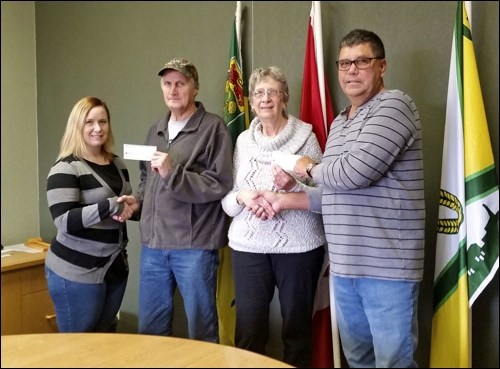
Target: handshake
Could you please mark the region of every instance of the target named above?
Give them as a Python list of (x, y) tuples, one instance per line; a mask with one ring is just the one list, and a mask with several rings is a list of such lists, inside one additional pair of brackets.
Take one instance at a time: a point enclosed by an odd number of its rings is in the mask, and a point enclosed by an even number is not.
[(278, 165), (278, 160), (271, 167), (274, 176), (273, 183), (273, 190), (240, 190), (235, 197), (239, 205), (244, 205), (247, 210), (262, 220), (269, 220), (274, 218), (281, 211), (290, 209), (309, 210), (309, 200), (304, 192), (291, 192), (297, 184), (297, 180)]
[(268, 190), (253, 191), (251, 190), (240, 190), (237, 195), (237, 202), (242, 205), (245, 205), (247, 211), (249, 211), (262, 220), (268, 220), (272, 219), (281, 211), (285, 209), (284, 198), (285, 193), (280, 193)]
[(131, 218), (136, 210), (139, 208), (139, 204), (137, 200), (134, 196), (128, 195), (123, 195), (118, 198), (117, 203), (119, 204), (123, 204), (122, 210), (112, 215), (112, 217), (114, 220), (122, 223)]

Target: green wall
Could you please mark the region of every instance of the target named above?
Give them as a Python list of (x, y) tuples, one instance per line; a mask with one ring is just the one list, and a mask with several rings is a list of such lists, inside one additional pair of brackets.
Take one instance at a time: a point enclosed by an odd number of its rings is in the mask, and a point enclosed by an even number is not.
[(35, 26), (35, 8), (33, 2), (7, 2), (1, 1), (1, 169), (1, 241), (3, 245), (22, 243), (27, 239), (38, 236), (40, 232), (38, 177), (38, 159), (36, 81)]
[[(187, 57), (197, 66), (200, 76), (200, 99), (209, 111), (222, 114), (230, 35), (236, 2), (132, 2), (34, 1), (34, 19), (32, 2), (2, 2), (2, 243), (18, 242), (39, 229), (42, 237), (48, 241), (54, 236), (55, 230), (46, 205), (45, 178), (58, 152), (59, 142), (71, 108), (78, 99), (87, 95), (95, 95), (106, 100), (110, 108), (118, 155), (122, 155), (122, 143), (142, 143), (149, 126), (163, 115), (166, 109), (162, 98), (157, 72), (164, 63), (174, 57)], [(375, 31), (385, 43), (388, 66), (385, 82), (387, 88), (397, 88), (411, 94), (419, 109), (423, 126), (427, 217), (425, 276), (421, 287), (420, 312), (420, 336), (418, 359), (420, 366), (428, 366), (432, 309), (432, 289), (443, 136), (452, 35), (457, 2), (406, 2), (322, 1), (323, 36), (326, 71), (336, 113), (347, 103), (340, 90), (334, 63), (340, 38), (353, 28), (365, 28)], [(298, 116), (307, 26), (311, 1), (277, 1), (257, 2), (243, 1), (243, 63), (246, 77), (254, 67), (276, 64), (288, 73), (291, 97), (288, 106), (291, 114)], [(483, 95), (497, 169), (500, 164), (498, 156), (498, 44), (498, 2), (473, 1), (472, 31)], [(498, 273), (473, 308), (473, 366), (478, 367), (498, 367)], [(138, 224), (129, 222), (131, 274), (121, 315), (120, 330), (136, 332), (139, 243)], [(281, 358), (279, 336), (280, 320), (277, 305), (274, 300), (270, 355)], [(4, 232), (24, 225), (37, 224), (26, 234), (16, 234), (20, 239), (4, 238)], [(174, 328), (177, 335), (186, 335), (184, 318), (179, 307)], [(128, 162), (134, 189), (139, 181), (137, 162)], [(7, 124), (12, 138), (4, 142), (4, 128)], [(26, 221), (26, 208), (36, 214)], [(24, 10), (24, 17), (14, 18), (18, 10)], [(10, 53), (4, 55), (5, 39), (8, 43)], [(12, 28), (5, 31), (4, 18)], [(17, 160), (25, 164), (20, 169)]]

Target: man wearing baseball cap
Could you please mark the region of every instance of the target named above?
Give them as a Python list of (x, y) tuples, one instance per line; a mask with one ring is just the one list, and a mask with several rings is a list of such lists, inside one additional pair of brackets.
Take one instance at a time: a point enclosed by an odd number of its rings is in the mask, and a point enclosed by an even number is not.
[(192, 63), (185, 59), (181, 58), (175, 58), (165, 64), (158, 74), (160, 77), (168, 70), (176, 70), (181, 73), (188, 77), (193, 78), (195, 85), (195, 89), (199, 89), (198, 73), (195, 67)]
[(151, 161), (140, 161), (141, 181), (134, 196), (124, 197), (122, 201), (136, 204), (137, 210), (135, 216), (140, 216), (141, 249), (139, 296), (139, 334), (171, 335), (174, 309), (174, 294), (177, 286), (183, 298), (190, 338), (212, 342), (219, 342), (216, 296), (217, 269), (219, 261), (218, 249), (226, 245), (229, 221), (222, 208), (220, 201), (233, 186), (232, 165), (232, 141), (223, 119), (217, 115), (206, 111), (202, 103), (196, 100), (199, 87), (198, 71), (191, 62), (182, 58), (175, 58), (166, 63), (159, 72), (161, 89), (168, 111), (162, 119), (150, 127), (144, 144), (158, 147)]

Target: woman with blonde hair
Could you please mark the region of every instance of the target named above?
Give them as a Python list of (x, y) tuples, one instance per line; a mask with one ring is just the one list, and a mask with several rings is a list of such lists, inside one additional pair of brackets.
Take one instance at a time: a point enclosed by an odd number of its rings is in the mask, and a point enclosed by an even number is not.
[(106, 332), (112, 329), (124, 295), (128, 277), (126, 246), (128, 241), (126, 223), (114, 220), (112, 216), (125, 216), (133, 211), (129, 205), (117, 202), (119, 196), (132, 193), (128, 171), (123, 161), (113, 153), (113, 138), (109, 110), (105, 102), (95, 97), (84, 97), (75, 104), (69, 116), (58, 156), (48, 175), (47, 182), (47, 197), (49, 208), (58, 233), (52, 241), (46, 259), (46, 277), (49, 291), (55, 307), (57, 324), (60, 332)]

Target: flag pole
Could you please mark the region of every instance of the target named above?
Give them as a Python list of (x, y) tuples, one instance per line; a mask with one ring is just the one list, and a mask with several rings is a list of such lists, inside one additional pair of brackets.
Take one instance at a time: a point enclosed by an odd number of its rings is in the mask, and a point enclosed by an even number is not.
[[(227, 79), (225, 85), (225, 96), (223, 117), (231, 136), (234, 148), (238, 135), (248, 127), (248, 95), (244, 78), (242, 64), (241, 42), (242, 28), (241, 30), (242, 9), (241, 2), (237, 0), (235, 15), (232, 25), (229, 52), (229, 64), (227, 70)], [(220, 260), (217, 272), (217, 306), (219, 318), (219, 329), (220, 343), (231, 346), (235, 346), (234, 340), (236, 315), (235, 308), (235, 302), (234, 283), (232, 271), (231, 248), (227, 245), (219, 250), (219, 254)]]
[[(312, 3), (313, 8), (314, 20), (313, 24), (314, 46), (317, 53), (320, 52), (316, 60), (317, 65), (318, 81), (325, 81), (323, 51), (321, 7), (321, 1), (313, 1)], [(329, 267), (328, 272), (329, 291), (332, 340), (333, 360), (334, 368), (341, 368), (341, 360), (340, 343), (337, 318), (336, 319), (335, 299), (331, 272)], [(327, 117), (325, 83), (320, 83), (319, 86), (320, 98), (323, 115), (323, 121), (325, 130), (328, 134), (328, 126), (329, 122)]]
[[(339, 333), (336, 315), (334, 290), (333, 286), (332, 275), (330, 272), (330, 268), (328, 268), (329, 275), (328, 276), (329, 288), (330, 310), (331, 322), (332, 340), (333, 360), (334, 368), (341, 368), (341, 357)], [(321, 5), (321, 1), (313, 1), (313, 10), (315, 14), (313, 26), (314, 32), (314, 46), (316, 51), (320, 50), (321, 53), (315, 62), (317, 62), (318, 80), (321, 81), (325, 81), (324, 69), (322, 31)], [(325, 127), (325, 131), (328, 135), (328, 124), (330, 123), (327, 116), (325, 84), (320, 83), (320, 96), (323, 115), (323, 120)]]

